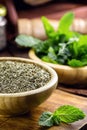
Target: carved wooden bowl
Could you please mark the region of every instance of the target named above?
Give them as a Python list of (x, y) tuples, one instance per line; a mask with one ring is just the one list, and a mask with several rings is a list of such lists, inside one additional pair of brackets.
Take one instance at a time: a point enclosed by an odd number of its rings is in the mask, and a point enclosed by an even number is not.
[(57, 72), (59, 79), (59, 83), (61, 83), (71, 85), (75, 85), (78, 84), (76, 85), (81, 84), (79, 85), (83, 84), (86, 85), (87, 83), (87, 66), (83, 67), (81, 67), (75, 68), (63, 65), (48, 63), (43, 61), (38, 57), (37, 56), (33, 50), (31, 49), (29, 52), (29, 57), (35, 61), (40, 62), (40, 63), (43, 62), (51, 67)]
[[(87, 66), (83, 67), (81, 67), (75, 68), (63, 65), (49, 63), (45, 62), (48, 65), (54, 69), (58, 73), (59, 79), (59, 83), (61, 83), (71, 85), (76, 85), (80, 84), (85, 85), (87, 84)], [(85, 19), (75, 19), (71, 27), (71, 30), (85, 34), (87, 33), (87, 20)], [(41, 32), (39, 33), (36, 32), (35, 35), (31, 34), (31, 35), (37, 37), (35, 38), (46, 39), (46, 35), (44, 29), (44, 28), (40, 20), (38, 20), (39, 24), (40, 26), (41, 24), (40, 29), (38, 25), (38, 27), (37, 31), (38, 30)], [(43, 62), (40, 58), (39, 60), (39, 56), (38, 58), (33, 50), (30, 50), (29, 53), (29, 57), (34, 60), (38, 62)], [(58, 21), (56, 20), (51, 21), (53, 20), (50, 21), (56, 31), (57, 27), (58, 29)], [(20, 30), (23, 31), (25, 30)], [(37, 23), (36, 21), (35, 23)]]
[(7, 57), (2, 57), (1, 59), (0, 57), (0, 62), (3, 61), (14, 61), (26, 63), (29, 64), (27, 63), (32, 63), (37, 65), (43, 68), (50, 73), (51, 77), (47, 84), (46, 85), (36, 89), (28, 91), (16, 93), (0, 93), (0, 115), (3, 116), (13, 116), (23, 114), (35, 108), (40, 104), (46, 100), (51, 94), (56, 87), (58, 82), (58, 77), (55, 71), (50, 67), (42, 63), (38, 63), (35, 61), (23, 58), (19, 58)]

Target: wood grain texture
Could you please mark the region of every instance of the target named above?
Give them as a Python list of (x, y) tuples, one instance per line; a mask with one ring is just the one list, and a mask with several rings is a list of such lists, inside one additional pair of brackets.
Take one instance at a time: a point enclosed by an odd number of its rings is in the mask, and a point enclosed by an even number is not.
[(59, 126), (55, 126), (48, 129), (42, 128), (38, 125), (38, 121), (39, 117), (40, 116), (42, 112), (46, 111), (50, 111), (52, 112), (57, 108), (62, 105), (68, 104), (69, 105), (73, 105), (77, 107), (78, 107), (83, 110), (86, 114), (87, 115), (87, 98), (85, 98), (77, 96), (70, 94), (67, 93), (59, 90), (55, 90), (51, 97), (41, 105), (34, 110), (30, 113), (27, 114), (23, 116), (10, 118), (5, 119), (5, 120), (1, 118), (0, 119), (1, 124), (0, 127), (1, 130), (13, 130), (11, 129), (18, 130), (78, 130), (79, 127), (83, 125), (83, 124), (87, 122), (87, 116), (86, 117), (85, 119), (79, 121), (68, 125), (66, 124), (62, 124)]

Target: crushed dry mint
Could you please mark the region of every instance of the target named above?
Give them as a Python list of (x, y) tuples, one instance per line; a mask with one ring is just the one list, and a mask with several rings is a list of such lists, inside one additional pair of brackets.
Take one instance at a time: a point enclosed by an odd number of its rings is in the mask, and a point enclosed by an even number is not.
[(12, 93), (23, 92), (33, 90), (41, 87), (47, 84), (49, 81), (51, 77), (50, 73), (48, 71), (41, 67), (35, 64), (31, 63), (22, 62), (14, 61), (0, 61), (0, 93)]

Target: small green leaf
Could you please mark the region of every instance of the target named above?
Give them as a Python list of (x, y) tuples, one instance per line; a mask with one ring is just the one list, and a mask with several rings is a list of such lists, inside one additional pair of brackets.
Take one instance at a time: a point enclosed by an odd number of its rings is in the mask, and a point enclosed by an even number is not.
[(81, 47), (82, 45), (86, 45), (87, 47), (87, 35), (81, 35), (78, 42), (79, 42), (78, 46)]
[(42, 113), (42, 114), (39, 119), (39, 125), (41, 126), (45, 126), (49, 127), (53, 126), (53, 122), (52, 118), (53, 116), (51, 112), (46, 112)]
[(73, 106), (67, 105), (62, 105), (64, 106), (60, 106), (54, 113), (53, 116), (56, 115), (60, 118), (60, 121), (67, 123), (71, 123), (79, 120), (84, 118), (85, 116), (85, 115), (81, 109), (80, 111), (80, 109)]
[(77, 58), (78, 54), (79, 53), (77, 48), (78, 44), (79, 38), (75, 37), (71, 38), (70, 38), (68, 42), (69, 45), (68, 46), (69, 51), (71, 52), (72, 58)]
[(41, 40), (34, 38), (34, 37), (21, 34), (17, 36), (15, 40), (15, 41), (19, 46), (24, 47), (32, 47), (41, 42)]
[(68, 48), (66, 43), (59, 43), (58, 48), (59, 46), (58, 54), (57, 52), (57, 57), (58, 63), (62, 64), (66, 64), (66, 62), (69, 56), (70, 58), (71, 54)]
[(70, 31), (70, 27), (74, 19), (74, 16), (73, 12), (69, 12), (64, 15), (63, 16), (60, 20), (58, 28), (58, 32), (62, 33), (60, 34), (64, 34), (68, 33), (69, 29)]
[(53, 116), (53, 120), (54, 124), (53, 122), (54, 125), (59, 125), (61, 122), (60, 118), (55, 114)]
[(57, 64), (58, 62), (54, 60), (47, 56), (43, 56), (41, 59), (46, 62), (53, 63), (53, 64)]
[(82, 35), (84, 36), (80, 36), (78, 43), (76, 47), (76, 48), (78, 52), (78, 57), (85, 56), (83, 55), (87, 54), (87, 35)]
[(74, 67), (82, 67), (83, 66), (83, 62), (82, 62), (79, 60), (76, 59), (72, 59), (68, 61), (68, 65)]
[(85, 55), (81, 57), (80, 56), (80, 60), (76, 59), (74, 59), (68, 60), (68, 63), (66, 63), (70, 66), (75, 67), (79, 67), (86, 66), (87, 64), (87, 54)]
[(53, 26), (52, 26), (47, 18), (43, 16), (41, 19), (43, 23), (46, 34), (48, 37), (52, 37), (51, 36), (53, 32), (53, 35), (54, 35), (53, 31), (54, 33), (55, 32)]
[(48, 52), (48, 57), (54, 61), (56, 61), (57, 57), (56, 55), (53, 47), (49, 47)]

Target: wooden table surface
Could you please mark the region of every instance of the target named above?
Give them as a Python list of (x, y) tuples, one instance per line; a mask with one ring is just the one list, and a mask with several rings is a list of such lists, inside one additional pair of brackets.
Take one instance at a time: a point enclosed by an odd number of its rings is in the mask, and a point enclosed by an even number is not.
[[(55, 90), (51, 97), (44, 103), (32, 112), (31, 113), (24, 116), (17, 117), (11, 118), (0, 118), (0, 130), (39, 130), (44, 130), (46, 129), (42, 129), (38, 124), (38, 119), (41, 113), (46, 110), (53, 111), (54, 111), (54, 109), (61, 105), (67, 104), (74, 105), (81, 108), (87, 115), (87, 112), (87, 91), (87, 87), (85, 86), (86, 87), (79, 85), (78, 87), (77, 85), (73, 86), (67, 86), (59, 84), (58, 86), (58, 90)], [(27, 9), (24, 8), (24, 11), (23, 9), (19, 10), (19, 8), (17, 11), (19, 19), (20, 18), (30, 18), (28, 19), (40, 17), (43, 15), (48, 17), (49, 18), (54, 19), (58, 19), (66, 12), (70, 10), (74, 11), (75, 12), (75, 16), (79, 18), (86, 18), (87, 16), (87, 6), (82, 4), (68, 3), (64, 3), (52, 2), (45, 5), (40, 6), (36, 7), (33, 7), (27, 6)], [(1, 57), (6, 56), (21, 57), (28, 58), (28, 49), (21, 49), (16, 46), (13, 41), (16, 34), (13, 30), (15, 28), (11, 28), (13, 26), (10, 26), (10, 28), (8, 26), (7, 35), (7, 46), (4, 50), (0, 52), (0, 55)], [(70, 125), (63, 124), (59, 126), (50, 128), (49, 130), (76, 130), (82, 125), (85, 123), (87, 123), (87, 118), (84, 119), (84, 120), (74, 124)], [(72, 93), (77, 95), (81, 95), (80, 96), (76, 96), (71, 94)], [(69, 93), (66, 93), (67, 91)], [(9, 25), (9, 23), (7, 24)], [(65, 90), (66, 92), (64, 92)]]
[[(11, 129), (16, 130), (79, 130), (80, 127), (87, 123), (87, 98), (82, 97), (67, 93), (60, 90), (55, 90), (51, 96), (43, 103), (35, 109), (23, 116), (22, 114), (22, 116), (6, 118), (4, 117), (5, 118), (1, 117), (3, 118), (0, 117), (0, 130), (13, 130)], [(42, 113), (42, 112), (46, 111), (50, 111), (52, 112), (60, 106), (62, 105), (73, 105), (80, 108), (82, 110), (83, 110), (86, 115), (86, 117), (84, 119), (71, 124), (61, 124), (58, 126), (54, 126), (50, 128), (43, 128), (38, 125), (38, 120), (40, 116)]]

